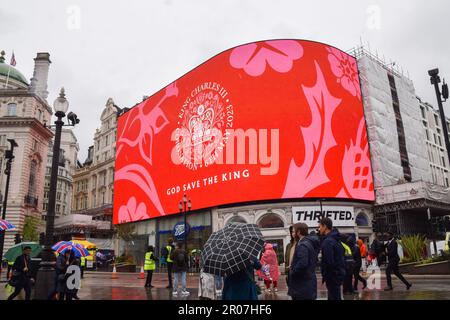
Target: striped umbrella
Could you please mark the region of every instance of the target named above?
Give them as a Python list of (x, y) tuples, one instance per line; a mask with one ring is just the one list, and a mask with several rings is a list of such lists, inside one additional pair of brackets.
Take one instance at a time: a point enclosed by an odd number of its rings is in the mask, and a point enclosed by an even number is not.
[(51, 248), (60, 254), (64, 254), (67, 250), (72, 250), (74, 253), (76, 257), (85, 257), (90, 255), (89, 251), (79, 244), (71, 241), (61, 241), (57, 243)]
[(14, 225), (5, 220), (1, 219), (0, 220), (0, 230), (3, 230), (1, 231), (17, 228)]

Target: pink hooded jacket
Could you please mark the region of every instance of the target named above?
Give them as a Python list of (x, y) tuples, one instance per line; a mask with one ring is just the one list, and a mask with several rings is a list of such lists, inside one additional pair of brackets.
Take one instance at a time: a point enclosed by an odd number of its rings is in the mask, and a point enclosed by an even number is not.
[(272, 244), (266, 244), (265, 246), (265, 250), (262, 256), (260, 261), (263, 266), (261, 270), (258, 270), (258, 275), (266, 280), (270, 279), (263, 273), (264, 265), (268, 265), (269, 267), (270, 278), (274, 281), (278, 281), (278, 279), (280, 275), (277, 256), (273, 248)]

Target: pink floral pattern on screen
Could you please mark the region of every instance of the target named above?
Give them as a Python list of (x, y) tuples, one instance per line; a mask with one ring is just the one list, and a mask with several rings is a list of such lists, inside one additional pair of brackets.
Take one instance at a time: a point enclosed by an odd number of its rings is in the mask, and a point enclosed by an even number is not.
[(373, 196), (374, 188), (371, 173), (371, 164), (369, 156), (367, 134), (365, 128), (365, 121), (363, 117), (360, 121), (356, 135), (355, 141), (352, 140), (349, 147), (346, 147), (342, 163), (342, 176), (343, 174), (345, 196), (348, 197), (362, 199), (369, 199)]
[(331, 129), (331, 120), (334, 112), (341, 102), (341, 99), (332, 96), (327, 87), (324, 76), (317, 62), (315, 62), (317, 77), (317, 83), (312, 87), (301, 86), (305, 95), (311, 110), (312, 118), (311, 124), (307, 127), (301, 127), (300, 130), (303, 136), (305, 148), (305, 158), (302, 165), (298, 167), (293, 158), (291, 161), (285, 188), (282, 198), (291, 198), (302, 197), (315, 188), (330, 181), (326, 174), (325, 165), (325, 156), (329, 150), (337, 144)]
[(136, 199), (135, 197), (131, 197), (126, 205), (122, 205), (119, 209), (119, 223), (121, 223), (142, 220), (140, 219), (145, 219), (149, 218), (148, 214), (147, 213), (146, 206), (143, 202), (138, 205), (137, 204)]
[(231, 53), (230, 58), (230, 64), (235, 68), (244, 70), (249, 75), (254, 77), (259, 76), (264, 73), (267, 64), (269, 64), (276, 72), (285, 73), (291, 70), (293, 65), (293, 61), (299, 59), (303, 56), (303, 47), (298, 42), (290, 40), (274, 40), (257, 43), (253, 43), (235, 48)]
[(361, 95), (358, 74), (356, 64), (356, 62), (353, 58), (334, 48), (328, 47), (327, 49), (329, 53), (328, 58), (332, 72), (337, 77), (337, 81), (341, 84), (343, 88), (351, 94), (361, 100)]

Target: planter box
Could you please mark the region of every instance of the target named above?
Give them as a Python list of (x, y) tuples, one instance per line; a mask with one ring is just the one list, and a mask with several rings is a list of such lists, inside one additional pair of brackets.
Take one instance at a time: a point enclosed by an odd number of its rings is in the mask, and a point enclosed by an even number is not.
[(137, 272), (136, 265), (134, 264), (126, 264), (124, 265), (117, 265), (116, 268), (117, 272)]
[(432, 275), (449, 275), (450, 273), (450, 260), (445, 261), (420, 265), (416, 265), (410, 274), (423, 275), (431, 274)]
[(402, 274), (404, 273), (409, 274), (413, 272), (414, 272), (414, 268), (417, 264), (418, 266), (418, 262), (411, 262), (413, 263), (409, 263), (399, 264), (399, 269)]

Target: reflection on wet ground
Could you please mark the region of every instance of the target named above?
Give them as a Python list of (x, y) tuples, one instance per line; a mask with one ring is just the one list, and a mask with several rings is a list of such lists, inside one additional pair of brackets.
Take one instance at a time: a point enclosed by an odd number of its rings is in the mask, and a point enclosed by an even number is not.
[[(111, 279), (111, 273), (103, 273), (87, 272), (82, 282), (82, 286), (78, 295), (83, 300), (198, 300), (198, 275), (189, 275), (187, 282), (187, 289), (191, 294), (186, 297), (172, 297), (172, 290), (166, 289), (167, 283), (167, 274), (154, 274), (153, 281), (154, 288), (150, 289), (144, 287), (145, 280), (137, 278), (137, 274), (131, 274), (119, 273), (119, 279)], [(411, 290), (407, 291), (404, 285), (394, 278), (394, 291), (387, 292), (382, 289), (387, 285), (383, 276), (380, 289), (372, 290), (360, 290), (358, 294), (344, 296), (344, 300), (450, 300), (450, 277), (446, 276), (440, 277), (433, 277), (421, 276), (410, 277), (406, 276), (413, 284)], [(276, 293), (271, 293), (263, 292), (259, 297), (260, 300), (289, 300), (290, 298), (287, 294), (285, 279), (283, 276), (279, 280), (279, 291)], [(318, 289), (318, 299), (322, 300), (327, 298), (326, 287), (322, 284), (319, 276), (317, 287)], [(0, 285), (0, 300), (6, 299), (6, 292), (3, 281)]]

